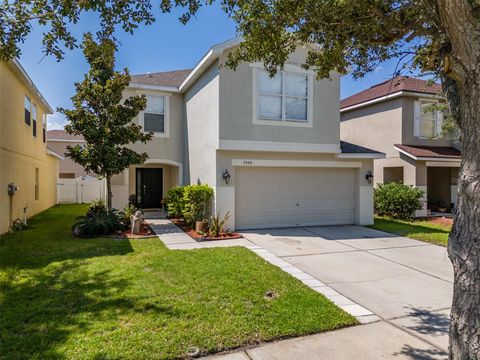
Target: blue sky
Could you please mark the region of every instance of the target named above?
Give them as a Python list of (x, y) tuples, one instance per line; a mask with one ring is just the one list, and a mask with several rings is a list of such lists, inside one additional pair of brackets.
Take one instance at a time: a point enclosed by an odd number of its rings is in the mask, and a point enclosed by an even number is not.
[[(178, 20), (179, 12), (168, 14), (158, 14), (157, 20), (153, 25), (141, 27), (132, 35), (119, 31), (117, 35), (121, 43), (117, 56), (117, 68), (128, 67), (131, 74), (192, 68), (201, 58), (212, 45), (226, 40), (236, 36), (235, 23), (216, 5), (202, 8), (194, 19), (188, 25), (182, 25)], [(20, 61), (27, 72), (53, 108), (70, 106), (70, 98), (74, 93), (74, 82), (81, 80), (88, 68), (80, 49), (66, 52), (65, 59), (58, 63), (54, 57), (43, 57), (41, 46), (41, 38), (42, 28), (35, 28), (22, 46), (22, 54)], [(394, 71), (397, 62), (392, 60), (382, 64), (372, 73), (361, 79), (355, 81), (348, 75), (343, 77), (341, 83), (341, 99), (382, 81), (389, 79)], [(94, 31), (98, 26), (98, 20), (93, 16), (85, 16), (74, 29), (74, 33), (80, 37), (83, 32), (89, 30)], [(49, 129), (56, 129), (61, 128), (65, 122), (61, 115), (55, 114), (49, 117)]]

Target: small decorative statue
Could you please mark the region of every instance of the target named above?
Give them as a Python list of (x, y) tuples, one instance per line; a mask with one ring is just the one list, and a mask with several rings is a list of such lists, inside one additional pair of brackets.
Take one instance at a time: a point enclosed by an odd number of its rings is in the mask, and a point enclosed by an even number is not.
[(141, 211), (137, 211), (130, 217), (131, 227), (131, 233), (134, 234), (140, 234), (141, 226), (143, 224), (144, 220), (143, 216)]

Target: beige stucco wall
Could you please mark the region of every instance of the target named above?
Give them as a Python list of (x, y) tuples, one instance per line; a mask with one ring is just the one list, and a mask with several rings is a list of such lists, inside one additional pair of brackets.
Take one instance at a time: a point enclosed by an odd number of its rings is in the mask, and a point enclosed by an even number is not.
[[(56, 203), (56, 184), (58, 169), (58, 159), (48, 154), (46, 146), (42, 139), (42, 119), (47, 110), (43, 107), (39, 97), (24, 84), (19, 76), (4, 62), (0, 62), (0, 233), (6, 232), (9, 227), (9, 216), (10, 201), (7, 191), (7, 185), (13, 181), (20, 189), (12, 198), (12, 219), (23, 218), (23, 206), (28, 206), (27, 215), (31, 216), (44, 210)], [(32, 103), (37, 105), (37, 137), (33, 136), (32, 126), (28, 126), (24, 121), (24, 102), (25, 94), (29, 96)], [(39, 199), (35, 201), (35, 168), (39, 168)]]
[(189, 182), (194, 184), (198, 182), (204, 184), (208, 184), (214, 187), (216, 186), (216, 149), (218, 148), (219, 140), (219, 84), (218, 63), (214, 63), (207, 71), (203, 73), (193, 86), (189, 89), (185, 95), (185, 104), (188, 132), (188, 153), (189, 175)]
[(65, 158), (59, 161), (59, 174), (74, 174), (74, 177), (77, 178), (82, 176), (89, 175), (88, 174), (81, 165), (78, 164), (65, 155), (67, 145), (73, 146), (78, 145), (78, 143), (74, 143), (67, 141), (47, 141), (48, 147), (58, 154)]
[(397, 98), (390, 101), (387, 101), (360, 108), (350, 111), (341, 113), (341, 139), (345, 141), (370, 148), (385, 153), (387, 157), (398, 157), (398, 152), (393, 147), (394, 144), (402, 142), (402, 108), (403, 102), (401, 98)]
[[(339, 74), (332, 73), (331, 80), (326, 79), (318, 80), (313, 75), (313, 127), (300, 127), (253, 124), (253, 87), (254, 69), (247, 63), (241, 63), (235, 71), (225, 66), (221, 67), (219, 84), (220, 90), (220, 120), (219, 135), (221, 140), (265, 141), (299, 143), (332, 144), (338, 144), (339, 138)], [(306, 48), (299, 48), (290, 57), (287, 63), (297, 65), (305, 64)], [(222, 64), (226, 61), (227, 52), (219, 59)]]
[[(170, 160), (183, 163), (184, 151), (184, 128), (185, 124), (184, 117), (184, 100), (182, 94), (170, 93), (161, 91), (143, 90), (136, 90), (128, 88), (124, 93), (124, 97), (139, 95), (139, 94), (164, 96), (168, 97), (168, 117), (164, 120), (169, 122), (169, 133), (168, 137), (154, 137), (147, 144), (139, 143), (135, 143), (130, 147), (137, 152), (147, 152), (149, 159), (153, 159), (157, 160), (161, 159)], [(139, 124), (139, 118), (144, 115), (140, 114), (134, 120), (135, 124)]]
[[(369, 184), (365, 177), (368, 172), (373, 170), (373, 160), (369, 159), (341, 159), (332, 154), (293, 153), (271, 152), (233, 151), (226, 151), (222, 150), (217, 152), (217, 160), (216, 181), (217, 185), (215, 189), (216, 196), (213, 210), (218, 213), (223, 214), (230, 210), (231, 217), (228, 226), (234, 229), (235, 207), (235, 189), (236, 167), (232, 165), (232, 159), (253, 160), (280, 160), (292, 162), (299, 161), (313, 161), (341, 163), (360, 163), (360, 167), (356, 168), (356, 216), (355, 216), (357, 224), (367, 225), (373, 223), (373, 184)], [(231, 180), (227, 186), (221, 176), (226, 169), (231, 176)]]

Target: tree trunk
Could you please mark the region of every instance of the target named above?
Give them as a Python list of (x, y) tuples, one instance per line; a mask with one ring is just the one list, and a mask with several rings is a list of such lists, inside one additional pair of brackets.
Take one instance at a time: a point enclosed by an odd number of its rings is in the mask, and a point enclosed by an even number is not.
[(453, 265), (454, 275), (454, 290), (451, 314), (450, 341), (450, 359), (467, 360), (480, 359), (480, 77), (476, 79), (472, 77), (459, 89), (457, 103), (461, 118), (460, 122), (463, 134), (462, 145), (462, 162), (459, 174), (458, 185), (459, 192), (457, 206), (457, 213), (449, 240), (448, 253)]
[(106, 205), (109, 212), (112, 210), (112, 197), (113, 197), (111, 189), (111, 176), (109, 175), (110, 176), (106, 176), (107, 192)]
[(457, 212), (449, 239), (448, 251), (454, 272), (454, 280), (450, 330), (450, 360), (480, 360), (480, 40), (480, 29), (477, 10), (473, 1), (461, 0), (437, 0), (437, 7), (439, 18), (437, 39), (441, 39), (442, 43), (439, 60), (442, 67), (442, 84), (448, 100), (452, 114), (461, 129), (462, 137), (462, 159), (458, 182)]

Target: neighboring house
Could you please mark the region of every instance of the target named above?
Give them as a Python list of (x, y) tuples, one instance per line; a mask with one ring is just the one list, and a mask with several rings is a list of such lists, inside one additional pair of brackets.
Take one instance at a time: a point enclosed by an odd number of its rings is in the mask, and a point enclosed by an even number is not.
[(235, 229), (342, 224), (371, 224), (373, 220), (373, 190), (367, 175), (373, 171), (373, 159), (384, 157), (381, 153), (351, 144), (340, 142), (339, 74), (331, 73), (332, 80), (316, 80), (314, 72), (301, 69), (308, 49), (300, 47), (290, 57), (283, 71), (273, 78), (269, 77), (261, 64), (240, 64), (235, 71), (223, 65), (229, 51), (241, 42), (237, 38), (212, 47), (194, 69), (132, 76), (131, 84), (125, 95), (146, 94), (148, 107), (136, 119), (144, 130), (154, 132), (154, 139), (145, 145), (135, 143), (134, 150), (148, 152), (149, 158), (144, 165), (133, 167), (113, 179), (114, 206), (118, 208), (126, 204), (129, 197), (143, 208), (158, 208), (171, 186), (194, 183), (208, 184), (216, 190), (212, 211), (222, 216), (230, 212), (229, 228)]
[(420, 79), (398, 76), (391, 80), (381, 83), (347, 98), (341, 101), (341, 139), (348, 141), (386, 153), (386, 158), (375, 160), (374, 182), (381, 184), (395, 181), (415, 186), (425, 191), (424, 205), (422, 210), (417, 212), (417, 216), (426, 216), (430, 211), (449, 210), (456, 205), (457, 180), (461, 157), (458, 145), (453, 141), (442, 137), (441, 133), (443, 117), (441, 111), (432, 111), (432, 104), (444, 101), (441, 92), (441, 86)]
[(92, 174), (88, 174), (81, 165), (77, 164), (71, 159), (65, 155), (66, 151), (68, 145), (72, 146), (85, 144), (85, 141), (82, 136), (71, 135), (62, 130), (49, 130), (47, 133), (47, 141), (48, 147), (63, 157), (63, 160), (60, 160), (59, 171), (59, 178), (63, 179), (84, 177), (88, 175), (93, 176)]
[[(18, 218), (23, 219), (46, 209), (56, 203), (56, 185), (59, 155), (47, 148), (46, 139), (46, 115), (53, 113), (51, 108), (17, 60), (0, 63), (0, 233), (7, 232), (12, 222)], [(9, 193), (9, 184), (13, 184), (17, 189), (11, 197)]]

